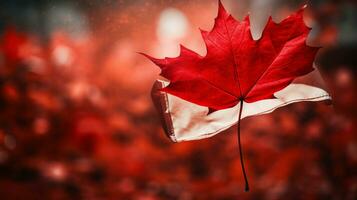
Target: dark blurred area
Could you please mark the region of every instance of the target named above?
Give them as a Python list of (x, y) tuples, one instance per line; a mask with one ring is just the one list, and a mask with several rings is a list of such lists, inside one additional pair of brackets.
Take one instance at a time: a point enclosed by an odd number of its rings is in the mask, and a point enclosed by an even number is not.
[[(319, 53), (316, 63), (333, 97), (333, 107), (320, 103), (298, 103), (278, 110), (271, 114), (247, 119), (242, 122), (243, 144), (251, 192), (243, 193), (243, 181), (236, 141), (235, 128), (206, 140), (173, 144), (166, 138), (150, 99), (150, 89), (159, 72), (150, 62), (134, 53), (138, 51), (148, 52), (159, 57), (177, 55), (179, 42), (204, 55), (204, 46), (197, 27), (210, 29), (217, 12), (217, 0), (79, 0), (75, 1), (25, 0), (0, 1), (0, 200), (29, 199), (124, 199), (147, 200), (165, 199), (191, 200), (212, 199), (225, 200), (238, 199), (347, 200), (357, 200), (357, 108), (356, 103), (357, 9), (355, 0), (311, 0), (305, 15), (306, 23), (313, 27), (309, 40), (312, 44), (325, 47)], [(261, 0), (223, 0), (223, 4), (239, 20), (249, 11), (253, 22), (254, 35), (259, 35), (269, 14), (276, 21), (280, 21), (303, 5), (303, 1)]]

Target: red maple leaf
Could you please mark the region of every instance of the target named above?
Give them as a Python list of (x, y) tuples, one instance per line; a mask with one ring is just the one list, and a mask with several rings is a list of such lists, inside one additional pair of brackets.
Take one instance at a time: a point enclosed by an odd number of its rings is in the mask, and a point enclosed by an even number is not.
[(161, 90), (198, 105), (209, 107), (210, 111), (230, 108), (240, 103), (240, 108), (238, 116), (238, 140), (241, 163), (246, 185), (244, 190), (248, 191), (249, 187), (244, 167), (240, 138), (240, 122), (244, 101), (249, 103), (265, 99), (275, 98), (274, 93), (285, 88), (296, 78), (307, 74), (313, 71), (313, 62), (319, 48), (306, 46), (306, 40), (311, 29), (304, 24), (303, 17), (303, 8), (277, 25), (270, 17), (260, 39), (255, 41), (251, 36), (249, 15), (241, 23), (227, 13), (219, 0), (219, 11), (213, 29), (209, 32), (201, 31), (207, 50), (207, 56), (201, 56), (181, 45), (180, 56), (173, 58), (157, 59), (144, 54), (162, 69), (161, 75), (170, 80), (170, 84)]
[(319, 48), (307, 46), (306, 41), (308, 35), (311, 29), (304, 24), (303, 17), (303, 8), (278, 24), (274, 22), (270, 17), (260, 39), (255, 41), (251, 36), (249, 15), (241, 22), (236, 20), (226, 12), (221, 2), (219, 0), (219, 11), (213, 28), (210, 32), (202, 31), (201, 32), (207, 48), (207, 56), (201, 56), (181, 45), (179, 57), (173, 58), (157, 59), (144, 54), (146, 56), (162, 69), (161, 75), (170, 80), (170, 84), (161, 90), (179, 97), (190, 102), (200, 105), (208, 107), (212, 110), (219, 110), (229, 108), (234, 106), (241, 101), (249, 102), (248, 103), (270, 98), (274, 98), (274, 93), (286, 87), (297, 77), (307, 74), (313, 70), (313, 62), (316, 54)]

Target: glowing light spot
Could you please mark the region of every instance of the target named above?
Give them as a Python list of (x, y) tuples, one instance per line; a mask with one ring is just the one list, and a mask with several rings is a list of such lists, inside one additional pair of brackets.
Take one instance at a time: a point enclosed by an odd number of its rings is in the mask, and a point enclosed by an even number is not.
[(184, 14), (180, 11), (174, 8), (166, 8), (161, 14), (158, 22), (157, 33), (159, 40), (167, 41), (171, 41), (180, 39), (186, 36), (188, 29), (188, 23), (187, 19)]
[(339, 70), (338, 70), (336, 74), (337, 84), (342, 87), (349, 85), (351, 83), (352, 77), (351, 72), (349, 70), (342, 68)]
[(71, 64), (73, 60), (73, 56), (72, 51), (71, 49), (63, 45), (59, 45), (61, 46), (56, 47), (53, 52), (53, 61), (54, 61), (56, 65), (61, 66), (67, 66)]
[(67, 175), (67, 171), (64, 165), (60, 163), (51, 163), (44, 166), (44, 176), (52, 180), (57, 181), (62, 181), (66, 179), (68, 174)]

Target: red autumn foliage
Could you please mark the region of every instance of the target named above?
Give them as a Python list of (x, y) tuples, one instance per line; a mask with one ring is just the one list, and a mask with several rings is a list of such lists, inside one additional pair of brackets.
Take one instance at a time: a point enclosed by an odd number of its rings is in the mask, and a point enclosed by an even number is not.
[(7, 62), (11, 64), (20, 60), (24, 57), (22, 54), (23, 46), (26, 44), (27, 40), (27, 36), (16, 31), (15, 28), (11, 27), (12, 28), (9, 28), (4, 32), (2, 44), (1, 42), (0, 46), (1, 48), (5, 57), (7, 58)]
[[(211, 139), (184, 143), (172, 144), (165, 137), (148, 95), (156, 73), (145, 58), (127, 56), (127, 52), (144, 51), (155, 53), (157, 48), (154, 33), (156, 16), (167, 7), (179, 8), (192, 22), (192, 28), (204, 23), (209, 28), (211, 15), (215, 16), (216, 0), (172, 0), (168, 1), (147, 0), (143, 1), (111, 1), (110, 7), (91, 6), (92, 16), (87, 21), (99, 23), (89, 28), (96, 34), (86, 39), (69, 37), (70, 31), (52, 32), (46, 37), (20, 29), (15, 32), (29, 39), (19, 46), (23, 58), (11, 63), (10, 58), (3, 53), (5, 49), (0, 48), (0, 200), (25, 199), (29, 200), (48, 199), (107, 199), (204, 200), (208, 199), (283, 200), (356, 199), (357, 169), (357, 100), (356, 65), (350, 62), (355, 59), (355, 49), (339, 48), (320, 57), (325, 62), (317, 65), (330, 70), (324, 77), (333, 86), (335, 111), (322, 104), (300, 103), (283, 108), (268, 116), (261, 116), (242, 121), (243, 145), (245, 150), (247, 169), (252, 187), (248, 194), (241, 190), (243, 182), (235, 136), (228, 131)], [(314, 40), (321, 40), (320, 34), (329, 34), (330, 27), (335, 27), (340, 36), (340, 29), (336, 26), (342, 22), (336, 18), (313, 35)], [(320, 17), (323, 21), (332, 16), (345, 14), (346, 4), (333, 1), (337, 13), (327, 13)], [(194, 49), (200, 34), (193, 28), (188, 34), (191, 40), (182, 41)], [(75, 7), (81, 7), (86, 0), (75, 1)], [(0, 39), (1, 43), (8, 42), (3, 31)], [(26, 9), (20, 7), (15, 14), (26, 13)], [(286, 1), (278, 1), (278, 12)], [(89, 1), (96, 6), (104, 1)], [(224, 0), (240, 6), (236, 0)], [(2, 2), (14, 5), (16, 0)], [(233, 13), (240, 17), (244, 10)], [(31, 30), (37, 30), (37, 26), (30, 26)], [(324, 5), (331, 1), (319, 1)], [(229, 10), (238, 10), (230, 5)], [(335, 38), (332, 44), (339, 45)], [(314, 28), (322, 23), (315, 22)], [(317, 9), (312, 14), (320, 14)], [(63, 1), (50, 1), (56, 4)], [(37, 3), (46, 2), (31, 0)], [(0, 7), (2, 11), (8, 7)]]

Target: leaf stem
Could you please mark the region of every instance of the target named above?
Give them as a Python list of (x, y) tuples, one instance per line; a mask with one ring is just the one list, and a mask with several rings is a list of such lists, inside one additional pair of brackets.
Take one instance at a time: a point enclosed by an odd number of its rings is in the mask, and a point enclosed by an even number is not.
[(247, 176), (246, 174), (244, 165), (243, 156), (242, 148), (240, 136), (240, 129), (241, 118), (243, 106), (243, 101), (241, 98), (240, 103), (240, 108), (239, 112), (237, 128), (238, 130), (237, 134), (238, 136), (238, 143), (239, 147), (240, 159), (242, 170), (244, 176), (245, 184), (245, 190), (243, 191), (248, 192), (249, 190), (249, 186)]

